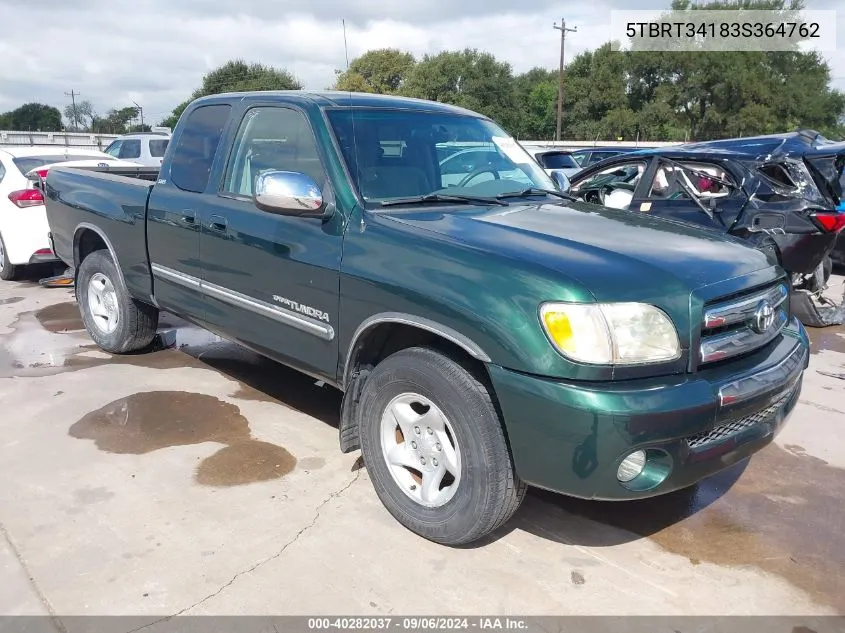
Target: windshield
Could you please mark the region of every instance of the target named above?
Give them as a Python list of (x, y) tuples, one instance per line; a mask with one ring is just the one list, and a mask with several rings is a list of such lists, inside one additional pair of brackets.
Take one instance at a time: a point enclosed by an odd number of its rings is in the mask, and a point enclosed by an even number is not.
[(554, 182), (518, 144), (500, 128), (489, 120), (467, 115), (391, 109), (354, 109), (354, 126), (351, 109), (328, 110), (328, 117), (340, 145), (344, 158), (361, 195), (367, 202), (378, 203), (394, 199), (415, 197), (434, 193), (471, 196), (491, 196), (522, 191), (528, 188), (556, 189)]
[(25, 175), (30, 171), (41, 166), (69, 161), (95, 160), (100, 161), (109, 161), (114, 160), (107, 156), (90, 156), (68, 155), (60, 154), (62, 155), (44, 156), (35, 156), (17, 157), (12, 159), (14, 163), (21, 173)]

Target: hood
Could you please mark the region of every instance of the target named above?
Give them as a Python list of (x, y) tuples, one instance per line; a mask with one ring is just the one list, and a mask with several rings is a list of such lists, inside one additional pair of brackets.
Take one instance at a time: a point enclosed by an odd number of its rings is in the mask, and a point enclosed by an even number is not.
[(668, 292), (674, 293), (677, 300), (686, 301), (694, 289), (750, 274), (774, 266), (766, 254), (734, 238), (726, 238), (721, 232), (626, 211), (619, 211), (585, 203), (512, 204), (508, 207), (471, 208), (379, 212), (399, 222), (446, 236), (482, 250), (543, 267), (577, 281), (599, 301), (645, 300), (658, 296), (664, 303)]

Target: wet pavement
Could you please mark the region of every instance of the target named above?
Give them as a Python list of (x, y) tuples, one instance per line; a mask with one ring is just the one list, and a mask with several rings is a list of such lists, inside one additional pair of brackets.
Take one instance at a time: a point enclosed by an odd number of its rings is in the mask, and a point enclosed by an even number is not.
[[(71, 290), (42, 288), (31, 282), (0, 282), (0, 588), (0, 613), (133, 614), (155, 618), (181, 613), (481, 614), (845, 614), (845, 327), (811, 331), (813, 354), (800, 401), (789, 423), (772, 444), (750, 460), (706, 480), (693, 489), (634, 503), (587, 502), (533, 490), (513, 520), (485, 541), (452, 550), (419, 539), (398, 525), (379, 503), (356, 454), (342, 455), (336, 443), (340, 393), (172, 316), (163, 315), (153, 351), (117, 357), (100, 351), (85, 334)], [(396, 591), (398, 583), (415, 591)]]

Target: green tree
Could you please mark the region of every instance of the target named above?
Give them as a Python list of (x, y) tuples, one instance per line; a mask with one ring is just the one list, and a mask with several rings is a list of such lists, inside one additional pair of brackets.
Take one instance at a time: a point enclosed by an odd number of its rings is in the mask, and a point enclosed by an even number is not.
[(105, 117), (101, 117), (95, 116), (91, 127), (92, 131), (100, 133), (119, 134), (135, 131), (141, 126), (130, 125), (133, 120), (137, 119), (139, 113), (137, 107), (132, 106), (109, 110)]
[[(651, 50), (625, 53), (629, 108), (637, 113), (639, 131), (651, 139), (672, 136), (677, 138), (704, 139), (754, 135), (787, 131), (802, 127), (814, 128), (831, 137), (841, 136), (842, 130), (838, 120), (845, 108), (845, 95), (830, 88), (830, 68), (816, 52), (801, 53), (796, 42), (790, 43), (791, 51), (730, 51), (710, 52), (695, 50), (661, 51)], [(770, 10), (786, 18), (789, 12), (803, 8), (801, 0), (717, 0), (709, 2), (693, 2), (689, 0), (674, 0), (671, 10)]]
[(400, 90), (408, 74), (415, 65), (415, 60), (412, 54), (395, 49), (386, 48), (368, 51), (352, 61), (347, 71), (337, 72), (337, 78), (333, 89), (337, 90), (393, 94)]
[(200, 87), (194, 91), (190, 98), (177, 106), (171, 115), (161, 122), (162, 126), (174, 127), (182, 113), (193, 100), (205, 96), (229, 92), (272, 90), (298, 90), (302, 88), (302, 84), (287, 70), (258, 63), (247, 64), (244, 60), (232, 60), (215, 69), (204, 76)]
[(541, 140), (553, 140), (556, 128), (556, 105), (558, 89), (558, 72), (537, 67), (515, 77), (513, 82), (517, 111), (517, 119), (511, 132), (522, 139)]
[(518, 120), (512, 70), (509, 63), (497, 61), (493, 55), (473, 49), (466, 49), (462, 51), (448, 51), (433, 55), (427, 55), (412, 68), (400, 90), (403, 95), (458, 105), (486, 115), (509, 129), (517, 124)]
[(67, 105), (64, 110), (64, 115), (69, 124), (68, 129), (72, 131), (89, 131), (93, 122), (96, 117), (91, 103), (87, 100), (72, 103)]
[(0, 129), (28, 131), (60, 131), (62, 127), (61, 112), (53, 106), (33, 102), (25, 104), (13, 110), (0, 115)]
[(562, 137), (592, 140), (609, 140), (621, 137), (627, 140), (635, 138), (637, 133), (637, 117), (630, 106), (627, 88), (627, 63), (625, 55), (612, 50), (610, 42), (593, 51), (588, 51), (577, 56), (570, 62), (565, 71)]

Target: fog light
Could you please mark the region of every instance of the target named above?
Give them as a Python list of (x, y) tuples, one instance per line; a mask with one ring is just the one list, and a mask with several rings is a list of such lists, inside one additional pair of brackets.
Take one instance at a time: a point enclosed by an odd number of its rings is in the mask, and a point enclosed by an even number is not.
[(617, 479), (621, 482), (626, 483), (631, 481), (642, 473), (646, 463), (647, 459), (645, 451), (638, 450), (631, 453), (620, 463), (617, 473)]

